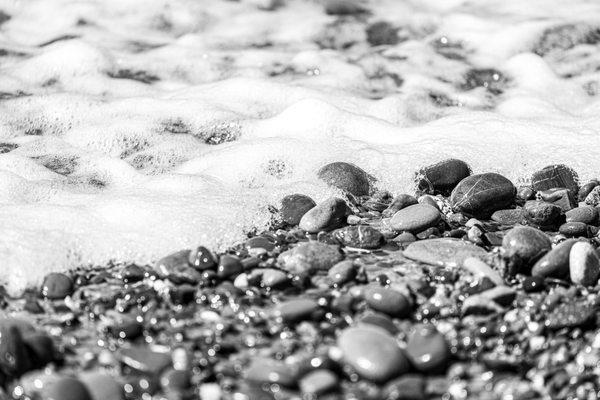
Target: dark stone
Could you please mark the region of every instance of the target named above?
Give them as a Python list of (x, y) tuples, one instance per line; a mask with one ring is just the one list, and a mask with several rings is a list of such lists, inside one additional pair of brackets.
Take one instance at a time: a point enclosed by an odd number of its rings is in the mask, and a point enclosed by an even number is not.
[(471, 174), (471, 168), (463, 161), (455, 159), (448, 159), (433, 165), (428, 166), (418, 171), (416, 180), (418, 190), (430, 194), (441, 194), (447, 197), (460, 182)]
[(31, 365), (28, 353), (19, 327), (9, 320), (4, 320), (0, 322), (0, 368), (5, 375), (13, 377), (17, 377), (21, 375), (25, 372), (30, 369)]
[(531, 187), (527, 186), (522, 186), (517, 189), (516, 197), (519, 204), (523, 204), (526, 201), (531, 200), (535, 198), (535, 192)]
[(67, 377), (63, 377), (49, 384), (44, 393), (44, 400), (93, 400), (90, 393), (84, 384), (78, 379)]
[(552, 52), (563, 52), (579, 44), (596, 44), (599, 40), (599, 35), (598, 30), (585, 24), (573, 24), (567, 23), (549, 27), (543, 31), (538, 41), (533, 47), (532, 52), (542, 57)]
[(198, 270), (202, 271), (210, 269), (214, 269), (217, 265), (216, 259), (214, 255), (210, 250), (203, 246), (199, 246), (192, 250), (189, 254), (188, 260), (189, 264)]
[(371, 176), (366, 172), (360, 168), (352, 164), (344, 162), (335, 162), (323, 166), (317, 173), (318, 177), (329, 185), (337, 188), (341, 190), (352, 194), (356, 196), (368, 195), (371, 190), (371, 182), (375, 181), (375, 178)]
[(324, 5), (325, 13), (329, 15), (353, 15), (366, 13), (368, 10), (362, 6), (359, 2), (352, 0), (325, 0)]
[(537, 229), (532, 227), (517, 226), (511, 229), (504, 237), (502, 245), (507, 256), (516, 260), (516, 262), (526, 269), (530, 265), (539, 259), (551, 249), (551, 241), (544, 233)]
[(219, 263), (217, 269), (217, 275), (221, 278), (226, 278), (239, 275), (243, 270), (243, 266), (239, 258), (232, 255), (226, 254), (219, 257)]
[(532, 276), (525, 278), (522, 284), (524, 292), (531, 293), (542, 291), (545, 287), (545, 283), (543, 278), (539, 276)]
[(345, 201), (338, 198), (332, 197), (319, 204), (304, 214), (299, 223), (300, 228), (309, 233), (317, 233), (321, 231), (329, 231), (344, 226), (346, 222), (346, 218), (349, 213), (349, 209)]
[(502, 93), (508, 80), (503, 74), (504, 73), (492, 68), (474, 69), (476, 68), (470, 70), (465, 74), (464, 81), (460, 87), (463, 90), (471, 90), (475, 88), (482, 87), (486, 89), (491, 93), (497, 95)]
[(535, 172), (532, 176), (531, 180), (533, 189), (538, 192), (549, 189), (558, 188), (565, 188), (570, 190), (573, 195), (577, 195), (579, 187), (578, 184), (578, 176), (574, 170), (562, 164), (555, 165), (552, 165), (545, 167), (541, 170)]
[(39, 369), (51, 362), (56, 361), (56, 352), (54, 344), (51, 338), (45, 334), (41, 333), (32, 333), (34, 334), (29, 334), (22, 339), (27, 349), (27, 353), (30, 358), (30, 364), (32, 369)]
[(583, 202), (589, 194), (594, 188), (598, 186), (599, 182), (594, 180), (582, 185), (582, 186), (579, 191), (578, 196), (578, 200), (579, 202)]
[(406, 353), (415, 369), (421, 372), (430, 373), (439, 372), (445, 369), (450, 357), (450, 350), (447, 342), (442, 334), (438, 332), (434, 325), (422, 324), (414, 327), (408, 338), (407, 344)]
[(575, 199), (572, 193), (569, 189), (561, 188), (554, 188), (541, 191), (537, 193), (540, 199), (546, 202), (551, 203), (560, 207), (565, 212), (570, 210), (576, 207)]
[(338, 263), (333, 266), (328, 272), (328, 276), (334, 284), (341, 285), (350, 281), (354, 279), (356, 275), (356, 267), (352, 260), (346, 260)]
[(143, 279), (145, 275), (144, 269), (137, 265), (133, 264), (125, 267), (121, 272), (121, 278), (124, 283), (132, 283), (137, 282)]
[(343, 245), (357, 248), (370, 249), (379, 248), (383, 241), (383, 236), (377, 229), (364, 225), (359, 225), (357, 226), (350, 226), (333, 231), (333, 236)]
[(560, 233), (567, 237), (588, 237), (588, 227), (586, 223), (580, 222), (568, 222), (563, 224), (559, 228), (559, 233)]
[(158, 272), (160, 276), (166, 278), (176, 284), (187, 283), (193, 284), (198, 283), (201, 279), (201, 273), (190, 266), (189, 261), (190, 250), (181, 250), (164, 257), (156, 262), (154, 269)]
[(534, 265), (531, 272), (534, 276), (558, 278), (559, 279), (563, 279), (567, 277), (569, 273), (569, 257), (572, 246), (576, 243), (576, 240), (570, 239), (559, 244), (545, 255), (538, 261)]
[(525, 221), (530, 225), (543, 230), (551, 230), (556, 228), (564, 221), (564, 217), (562, 209), (559, 206), (541, 201), (527, 201), (523, 207)]
[(514, 203), (516, 190), (512, 183), (507, 178), (493, 172), (470, 176), (462, 180), (453, 190), (450, 198), (453, 210), (459, 212), (477, 217), (487, 217), (495, 211), (508, 207)]
[(67, 296), (71, 295), (74, 290), (74, 285), (72, 279), (68, 276), (64, 274), (60, 273), (49, 273), (45, 278), (42, 287), (41, 292), (43, 296), (49, 299), (63, 299)]
[(364, 297), (368, 305), (373, 309), (394, 317), (402, 318), (407, 316), (410, 312), (411, 306), (410, 301), (401, 293), (395, 290), (377, 286), (369, 286), (365, 291)]
[(394, 45), (399, 42), (398, 29), (389, 23), (385, 21), (379, 21), (369, 25), (366, 29), (367, 40), (369, 44), (373, 46), (388, 45)]
[(298, 225), (303, 215), (316, 206), (316, 203), (308, 196), (300, 194), (293, 194), (284, 197), (281, 201), (281, 207), (280, 211), (282, 219), (284, 222), (290, 225)]
[(413, 205), (418, 204), (417, 199), (413, 196), (406, 194), (400, 194), (394, 198), (392, 202), (387, 209), (383, 211), (382, 215), (385, 217), (390, 217), (394, 215), (398, 211), (409, 206)]

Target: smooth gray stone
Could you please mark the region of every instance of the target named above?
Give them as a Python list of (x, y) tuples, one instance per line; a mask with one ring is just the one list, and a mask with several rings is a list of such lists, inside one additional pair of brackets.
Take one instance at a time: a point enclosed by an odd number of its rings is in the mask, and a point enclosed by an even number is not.
[(404, 256), (410, 259), (428, 264), (446, 267), (458, 267), (462, 266), (465, 260), (470, 257), (476, 257), (480, 258), (488, 254), (485, 250), (469, 242), (458, 239), (450, 238), (438, 238), (434, 239), (430, 239), (414, 242), (407, 246), (403, 253)]

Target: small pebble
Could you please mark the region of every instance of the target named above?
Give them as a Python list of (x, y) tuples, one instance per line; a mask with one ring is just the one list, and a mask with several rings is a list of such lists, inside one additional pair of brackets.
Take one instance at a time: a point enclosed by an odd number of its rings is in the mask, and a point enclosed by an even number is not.
[(308, 373), (300, 380), (299, 385), (300, 390), (302, 393), (314, 395), (321, 395), (331, 391), (338, 386), (338, 379), (336, 375), (330, 371), (325, 369), (318, 369)]
[(68, 276), (62, 273), (51, 273), (46, 276), (42, 285), (41, 292), (42, 296), (52, 300), (57, 299), (63, 299), (67, 296), (69, 296), (73, 293), (74, 289), (74, 285), (72, 279)]
[(309, 233), (317, 233), (320, 231), (329, 231), (340, 227), (344, 225), (347, 216), (349, 212), (348, 207), (343, 199), (335, 198), (330, 198), (316, 206), (304, 214), (299, 223), (299, 227)]
[(324, 166), (318, 171), (317, 176), (329, 185), (356, 196), (368, 195), (371, 190), (371, 181), (374, 181), (374, 178), (357, 166), (346, 162), (334, 162)]
[(365, 294), (364, 296), (367, 303), (372, 309), (382, 312), (393, 317), (403, 318), (407, 316), (410, 312), (411, 305), (409, 300), (401, 293), (395, 290), (376, 286), (370, 286), (365, 290)]
[(418, 233), (428, 228), (435, 226), (440, 220), (441, 216), (438, 209), (429, 205), (421, 204), (416, 204), (404, 208), (394, 214), (390, 221), (390, 227), (395, 230), (400, 231), (405, 231), (413, 233)]
[(524, 279), (522, 285), (524, 291), (528, 293), (532, 293), (542, 291), (545, 287), (544, 279), (542, 277), (538, 276), (531, 276)]
[(569, 270), (572, 283), (580, 284), (584, 286), (593, 286), (597, 284), (600, 273), (600, 260), (593, 246), (586, 242), (577, 242), (572, 246), (569, 257)]
[(412, 333), (408, 337), (406, 353), (412, 364), (418, 371), (428, 373), (439, 372), (445, 368), (450, 357), (450, 352), (448, 344), (444, 336), (438, 332), (435, 326), (427, 324), (414, 326)]

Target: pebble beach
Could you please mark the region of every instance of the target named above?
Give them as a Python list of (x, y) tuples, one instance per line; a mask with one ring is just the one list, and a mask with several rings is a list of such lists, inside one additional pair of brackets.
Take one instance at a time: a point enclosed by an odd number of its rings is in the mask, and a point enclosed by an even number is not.
[(590, 1), (519, 1), (277, 0), (153, 0), (141, 7), (138, 1), (0, 0), (0, 313), (0, 400), (534, 400), (592, 400), (600, 398), (600, 143), (597, 139), (600, 78), (600, 5)]

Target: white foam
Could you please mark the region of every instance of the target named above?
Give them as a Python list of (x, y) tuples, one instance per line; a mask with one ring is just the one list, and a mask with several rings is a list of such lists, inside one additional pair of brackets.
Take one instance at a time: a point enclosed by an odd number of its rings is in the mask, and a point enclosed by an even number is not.
[[(275, 205), (286, 193), (301, 192), (320, 200), (334, 193), (315, 177), (315, 171), (326, 162), (343, 160), (358, 164), (379, 179), (379, 185), (396, 193), (412, 190), (412, 174), (419, 167), (451, 156), (470, 162), (476, 172), (497, 171), (521, 183), (537, 168), (559, 161), (573, 166), (585, 180), (600, 171), (599, 102), (587, 86), (600, 83), (594, 45), (585, 45), (543, 58), (531, 52), (544, 28), (559, 23), (593, 21), (600, 15), (600, 5), (586, 1), (496, 1), (476, 2), (436, 0), (402, 2), (383, 0), (367, 2), (373, 14), (363, 20), (346, 19), (347, 29), (336, 30), (336, 17), (326, 15), (317, 1), (289, 0), (269, 12), (277, 2), (250, 0), (241, 2), (184, 0), (134, 1), (33, 0), (1, 3), (0, 8), (13, 17), (0, 27), (0, 47), (13, 51), (0, 62), (0, 91), (17, 95), (0, 101), (0, 148), (19, 147), (0, 156), (0, 280), (13, 294), (40, 281), (47, 272), (112, 261), (148, 263), (169, 252), (199, 244), (221, 249), (243, 238), (246, 230), (265, 227), (269, 220), (268, 205)], [(463, 75), (472, 67), (499, 69), (508, 79), (502, 95), (496, 97), (484, 89), (462, 90)], [(385, 20), (397, 25), (408, 39), (393, 46), (370, 47), (365, 41), (366, 22)], [(339, 42), (355, 43), (346, 49), (322, 49), (314, 42), (333, 33)], [(455, 57), (445, 57), (431, 44), (440, 40), (462, 44)], [(68, 34), (75, 38), (39, 46)]]

